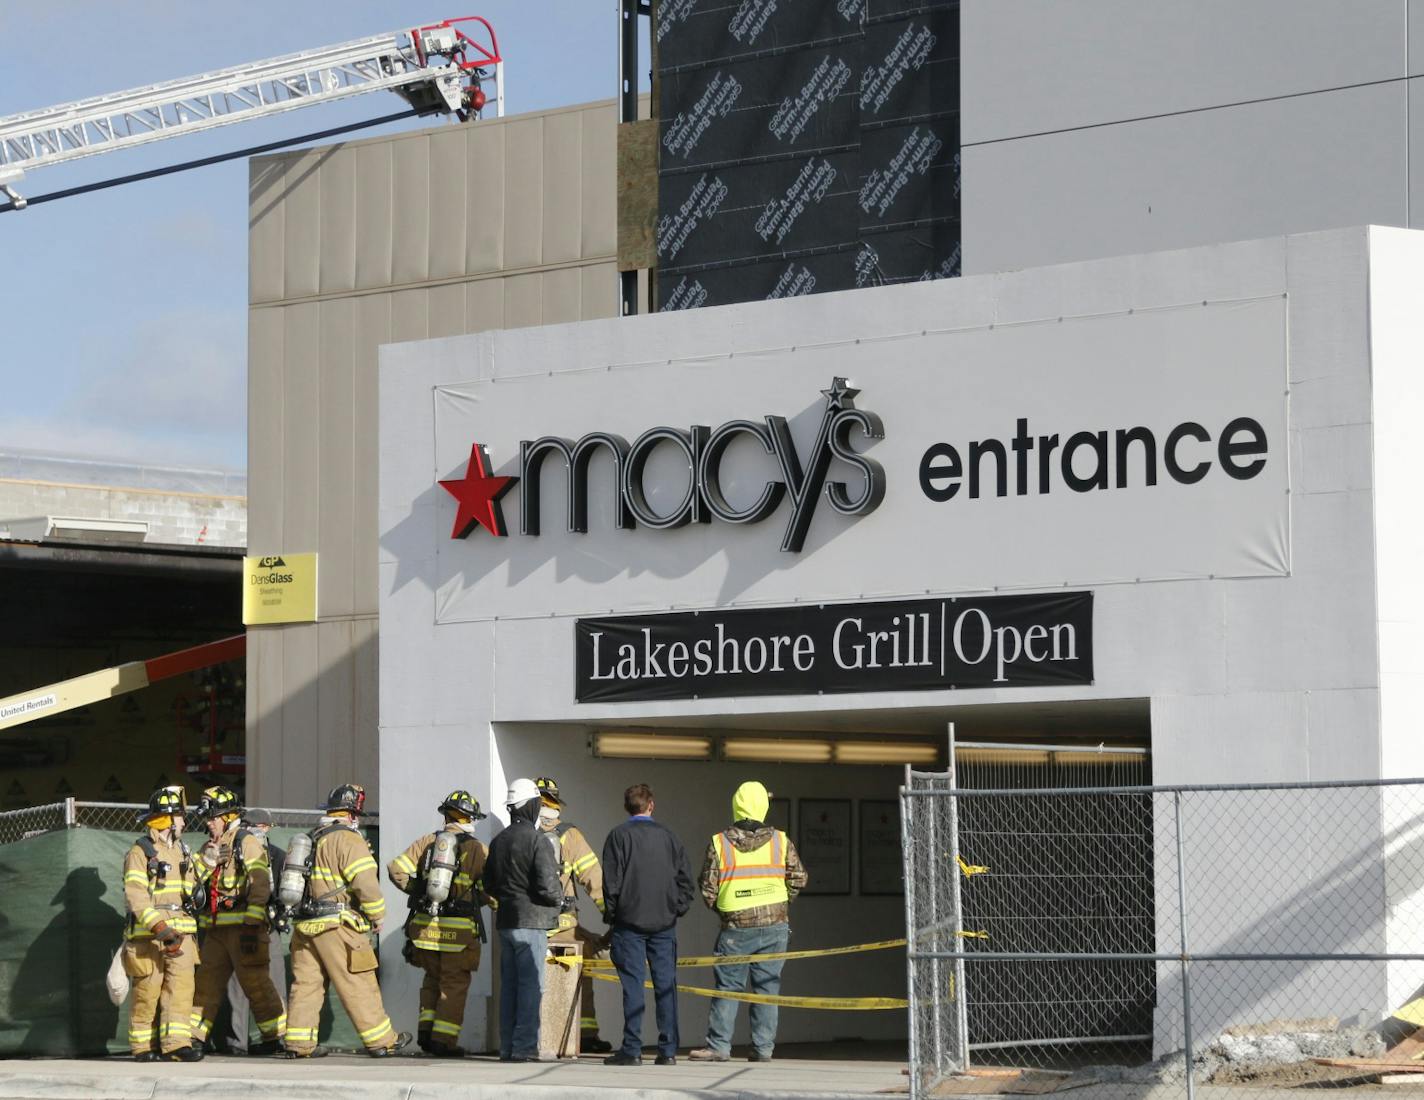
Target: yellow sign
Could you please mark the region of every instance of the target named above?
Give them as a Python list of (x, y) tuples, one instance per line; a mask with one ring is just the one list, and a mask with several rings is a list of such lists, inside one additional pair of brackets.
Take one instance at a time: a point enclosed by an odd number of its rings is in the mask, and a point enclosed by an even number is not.
[(302, 553), (244, 558), (243, 623), (248, 626), (257, 625), (317, 621), (317, 553)]

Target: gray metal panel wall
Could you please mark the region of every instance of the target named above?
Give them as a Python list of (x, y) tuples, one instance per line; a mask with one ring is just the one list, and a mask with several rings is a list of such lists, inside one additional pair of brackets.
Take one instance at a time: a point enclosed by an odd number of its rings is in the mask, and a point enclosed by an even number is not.
[(317, 551), (319, 557), (318, 623), (250, 628), (248, 695), (249, 799), (259, 804), (307, 806), (342, 780), (364, 782), (377, 799), (377, 348), (384, 343), (610, 316), (617, 310), (614, 104), (610, 102), (404, 134), (256, 159), (250, 165), (249, 468), (250, 553)]
[(1424, 60), (1423, 0), (1207, 0), (1185, 5), (1173, 0), (1098, 0), (1091, 4), (1063, 4), (1048, 0), (965, 0), (962, 6), (963, 194), (964, 273), (970, 274), (1366, 223), (1418, 225), (1410, 153), (1423, 139), (1411, 76)]

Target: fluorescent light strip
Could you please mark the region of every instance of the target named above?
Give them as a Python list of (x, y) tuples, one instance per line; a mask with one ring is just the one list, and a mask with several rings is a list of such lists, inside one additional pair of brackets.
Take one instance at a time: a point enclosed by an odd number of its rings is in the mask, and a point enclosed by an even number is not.
[(727, 738), (722, 741), (722, 758), (727, 761), (805, 763), (831, 763), (833, 759), (833, 750), (830, 742), (822, 740), (751, 738)]
[(645, 733), (611, 733), (595, 732), (592, 738), (593, 755), (604, 758), (677, 759), (684, 760), (712, 760), (713, 741), (710, 737)]
[(941, 759), (940, 746), (930, 742), (861, 741), (839, 741), (834, 744), (836, 764), (876, 764), (893, 765), (938, 763)]

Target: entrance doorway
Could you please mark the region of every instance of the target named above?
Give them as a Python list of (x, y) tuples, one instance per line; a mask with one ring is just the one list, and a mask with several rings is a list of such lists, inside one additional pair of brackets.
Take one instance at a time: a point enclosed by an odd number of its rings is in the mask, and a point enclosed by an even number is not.
[[(810, 887), (791, 907), (792, 951), (901, 939), (905, 934), (903, 886), (899, 873), (898, 792), (904, 776), (904, 763), (835, 763), (864, 757), (804, 748), (809, 743), (838, 745), (886, 742), (929, 746), (938, 753), (933, 764), (917, 757), (917, 770), (944, 769), (948, 761), (947, 723), (954, 721), (959, 739), (981, 745), (1057, 746), (1060, 751), (1104, 745), (1146, 748), (1149, 718), (1145, 700), (1035, 704), (658, 718), (585, 724), (498, 723), (494, 787), (518, 776), (553, 775), (569, 803), (566, 813), (599, 851), (607, 832), (623, 819), (622, 791), (635, 781), (653, 787), (658, 818), (681, 837), (697, 876), (712, 835), (730, 824), (730, 795), (745, 779), (760, 779), (773, 793), (772, 819), (788, 832), (813, 874)], [(807, 1056), (833, 1045), (833, 1057), (903, 1060), (909, 1025), (902, 1011), (833, 1012), (786, 1008), (781, 1012), (777, 1043)], [(905, 998), (907, 985), (903, 949), (793, 961), (785, 967), (782, 992), (787, 995)], [(1045, 778), (1029, 759), (982, 755), (962, 759), (965, 777), (989, 787)], [(680, 956), (711, 954), (720, 923), (698, 898), (678, 929)], [(685, 993), (678, 1004), (684, 1045), (700, 1045), (705, 1032), (707, 999)], [(617, 1041), (621, 1018), (618, 987), (596, 982), (596, 1002), (603, 1038)], [(983, 1042), (1003, 1041), (988, 1003), (972, 1025)], [(763, 759), (726, 759), (728, 741), (769, 746)], [(686, 969), (679, 974), (684, 985), (711, 987), (712, 971)], [(1049, 762), (1085, 780), (1107, 774), (1096, 768)], [(594, 907), (581, 902), (581, 922), (599, 932), (603, 925)], [(679, 760), (647, 748), (661, 736)], [(733, 1043), (747, 1040), (744, 1011)], [(837, 836), (843, 846), (843, 859), (831, 859)], [(609, 742), (619, 747), (620, 755), (605, 754)]]

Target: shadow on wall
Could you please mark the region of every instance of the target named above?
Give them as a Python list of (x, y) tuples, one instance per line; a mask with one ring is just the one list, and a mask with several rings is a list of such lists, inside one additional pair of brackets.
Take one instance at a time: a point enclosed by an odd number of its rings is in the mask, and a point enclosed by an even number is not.
[[(49, 907), (59, 909), (33, 940), (16, 973), (9, 995), (9, 1016), (29, 1022), (29, 1033), (19, 1044), (25, 1054), (104, 1054), (118, 1027), (120, 1009), (111, 1004), (104, 988), (104, 978), (123, 931), (123, 920), (106, 897), (110, 889), (93, 866), (72, 869), (59, 889), (49, 901)], [(0, 934), (9, 929), (0, 925)]]
[[(1188, 899), (1231, 926), (1218, 930), (1188, 909), (1192, 950), (1200, 953), (1336, 955), (1418, 951), (1419, 928), (1390, 928), (1392, 900), (1408, 894), (1406, 879), (1424, 874), (1424, 845), (1416, 820), (1359, 841), (1348, 839), (1351, 809), (1357, 822), (1378, 820), (1382, 796), (1377, 789), (1348, 790), (1352, 804), (1332, 806), (1327, 814), (1299, 806), (1254, 807), (1250, 821), (1241, 818), (1225, 864), (1216, 859), (1228, 850), (1188, 851)], [(1424, 963), (1374, 961), (1367, 958), (1344, 961), (1195, 962), (1192, 966), (1192, 1025), (1200, 1044), (1226, 1027), (1279, 1019), (1333, 1016), (1362, 1027), (1379, 1027), (1388, 1039), (1401, 1029), (1387, 1015), (1404, 1003), (1382, 1004), (1390, 987), (1400, 988), (1401, 968), (1415, 994), (1424, 983)], [(1157, 1044), (1160, 1051), (1182, 1048), (1180, 967), (1163, 963), (1158, 974)], [(1163, 871), (1171, 883), (1164, 889), (1159, 876), (1159, 950), (1176, 950), (1176, 861), (1169, 858)], [(1328, 852), (1337, 856), (1331, 864), (1291, 882), (1300, 886), (1260, 912), (1251, 912), (1253, 901), (1295, 867), (1322, 863)], [(1206, 795), (1187, 820), (1185, 835), (1211, 835), (1207, 821), (1214, 811)]]

